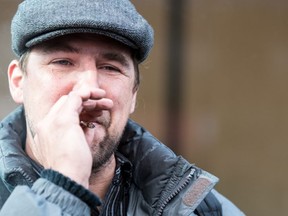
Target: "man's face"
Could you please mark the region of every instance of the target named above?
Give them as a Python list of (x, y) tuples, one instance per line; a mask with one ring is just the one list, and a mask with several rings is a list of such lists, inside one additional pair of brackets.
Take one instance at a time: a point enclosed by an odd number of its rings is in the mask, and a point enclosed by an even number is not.
[(131, 50), (125, 46), (111, 39), (104, 37), (86, 34), (88, 35), (82, 35), (66, 36), (35, 47), (31, 51), (28, 60), (22, 86), (23, 90), (23, 103), (25, 108), (27, 123), (31, 134), (35, 133), (35, 125), (43, 119), (61, 96), (66, 95), (71, 91), (83, 88), (98, 88), (103, 89), (106, 93), (105, 98), (109, 98), (113, 101), (113, 105), (112, 109), (103, 111), (101, 115), (91, 110), (88, 111), (84, 109), (79, 116), (79, 121), (93, 122), (96, 127), (88, 132), (94, 137), (88, 142), (92, 152), (95, 168), (99, 167), (109, 159), (115, 150), (129, 116), (134, 110), (136, 98), (136, 92), (134, 91), (135, 71)]

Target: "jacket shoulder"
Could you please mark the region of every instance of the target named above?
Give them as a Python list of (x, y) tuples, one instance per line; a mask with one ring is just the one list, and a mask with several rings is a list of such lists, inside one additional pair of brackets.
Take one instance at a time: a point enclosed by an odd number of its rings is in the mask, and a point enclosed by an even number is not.
[(225, 216), (231, 216), (229, 215), (238, 216), (245, 216), (245, 215), (237, 206), (224, 196), (222, 194), (215, 190), (212, 190), (212, 192), (216, 198), (217, 198), (220, 203), (222, 207), (222, 215)]
[[(131, 161), (133, 165), (133, 186), (131, 190), (129, 206), (129, 215), (186, 215), (196, 215), (195, 212), (210, 212), (208, 215), (215, 213), (215, 215), (222, 215), (226, 216), (231, 215), (244, 215), (238, 208), (227, 199), (213, 189), (219, 179), (215, 176), (199, 168), (187, 161), (182, 157), (177, 155), (145, 129), (132, 120), (129, 120), (119, 146), (119, 151)], [(206, 215), (201, 213), (198, 215)]]

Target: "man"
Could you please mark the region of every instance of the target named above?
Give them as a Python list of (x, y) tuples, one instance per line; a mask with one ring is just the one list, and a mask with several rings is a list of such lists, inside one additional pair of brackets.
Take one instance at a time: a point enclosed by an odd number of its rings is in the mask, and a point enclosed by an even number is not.
[(0, 154), (1, 162), (0, 201), (2, 208), (0, 215), (158, 215), (244, 215), (233, 204), (213, 189), (217, 181), (216, 177), (194, 166), (181, 157), (177, 156), (138, 124), (129, 119), (129, 115), (134, 111), (139, 83), (138, 64), (145, 60), (153, 44), (153, 29), (128, 0), (26, 0), (20, 4), (12, 22), (12, 48), (19, 59), (11, 62), (8, 69), (10, 90), (13, 100), (22, 105), (1, 122), (0, 131)]

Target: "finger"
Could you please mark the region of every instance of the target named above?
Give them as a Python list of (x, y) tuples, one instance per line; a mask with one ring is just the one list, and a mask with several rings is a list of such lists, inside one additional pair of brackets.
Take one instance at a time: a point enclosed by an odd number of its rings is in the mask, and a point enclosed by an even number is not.
[(111, 99), (105, 98), (103, 98), (99, 100), (92, 100), (84, 101), (82, 105), (83, 105), (83, 110), (88, 111), (94, 111), (98, 110), (99, 111), (104, 110), (108, 110), (112, 109), (113, 105), (113, 101)]
[(65, 95), (59, 98), (59, 99), (51, 108), (48, 114), (47, 115), (47, 119), (54, 119), (56, 115), (57, 116), (61, 116), (61, 119), (64, 120), (71, 119), (74, 117), (73, 123), (79, 121), (79, 112), (80, 114), (83, 108), (82, 105), (82, 99), (79, 95), (72, 91), (67, 95)]
[(59, 111), (65, 102), (66, 102), (68, 95), (64, 95), (57, 100), (59, 101), (56, 101), (56, 102), (51, 108), (48, 114), (49, 115), (50, 113), (50, 115), (55, 113)]
[(105, 97), (106, 96), (106, 92), (102, 89), (96, 88), (95, 89), (91, 89), (90, 95), (90, 99), (100, 99)]
[(63, 105), (63, 113), (73, 114), (77, 114), (77, 116), (78, 116), (80, 112), (81, 112), (83, 108), (82, 103), (83, 103), (82, 98), (79, 94), (73, 91), (71, 91), (68, 95), (67, 99)]
[(102, 98), (105, 97), (106, 93), (103, 89), (87, 87), (88, 86), (82, 86), (81, 88), (73, 90), (73, 92), (76, 92), (82, 99), (84, 101), (91, 99), (93, 99), (97, 100)]

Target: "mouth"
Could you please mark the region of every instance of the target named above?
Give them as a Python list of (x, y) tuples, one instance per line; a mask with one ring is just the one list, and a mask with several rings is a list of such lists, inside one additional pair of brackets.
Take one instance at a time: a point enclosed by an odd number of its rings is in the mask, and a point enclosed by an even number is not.
[(107, 129), (110, 125), (110, 115), (105, 115), (104, 117), (104, 113), (100, 113), (102, 114), (99, 116), (99, 113), (95, 115), (95, 113), (87, 112), (82, 112), (79, 117), (80, 119), (80, 124), (82, 127), (86, 127), (90, 129), (92, 129), (96, 127), (96, 125), (100, 125)]

